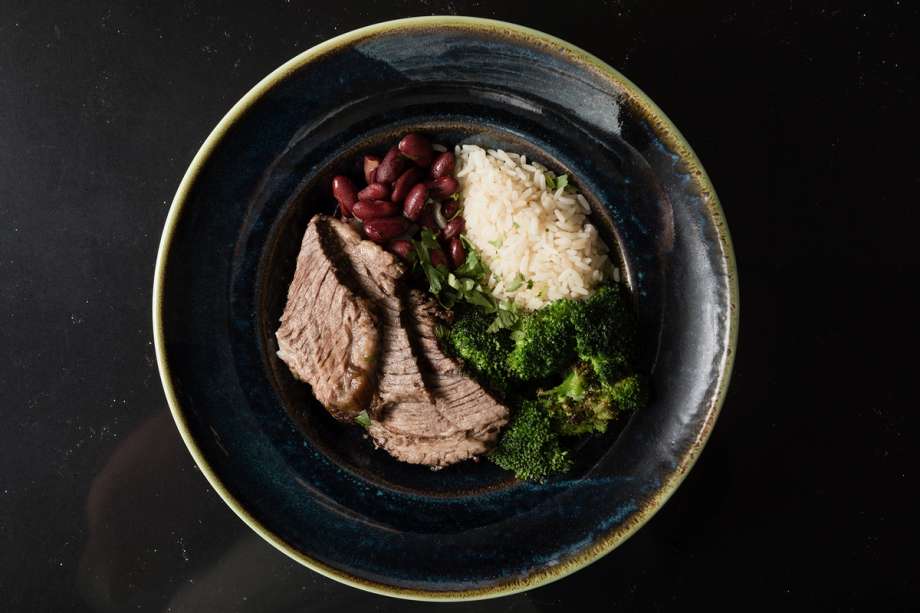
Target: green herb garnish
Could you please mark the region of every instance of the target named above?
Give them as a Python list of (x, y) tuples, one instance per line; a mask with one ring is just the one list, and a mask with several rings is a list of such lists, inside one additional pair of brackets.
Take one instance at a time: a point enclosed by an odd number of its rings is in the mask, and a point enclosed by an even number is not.
[(499, 302), (495, 320), (490, 325), (486, 332), (494, 333), (502, 329), (512, 329), (519, 323), (521, 316), (520, 311), (516, 304), (507, 300), (503, 300)]
[(423, 228), (419, 240), (413, 242), (420, 267), (429, 284), (429, 291), (438, 298), (439, 302), (446, 308), (453, 308), (460, 300), (483, 307), (488, 312), (494, 312), (497, 308), (495, 301), (482, 285), (482, 281), (488, 275), (488, 270), (475, 248), (462, 234), (461, 238), (467, 251), (467, 257), (463, 264), (450, 273), (445, 266), (432, 266), (430, 252), (441, 248), (433, 232), (427, 228)]
[(355, 418), (355, 422), (361, 426), (366, 429), (370, 427), (371, 421), (367, 411), (361, 411)]
[(510, 292), (516, 291), (518, 289), (523, 285), (525, 280), (522, 274), (519, 271), (514, 278), (506, 286), (506, 290)]
[(440, 249), (440, 245), (438, 242), (436, 237), (432, 231), (428, 228), (423, 228), (421, 232), (421, 239), (422, 243), (427, 249), (432, 250)]
[(554, 191), (558, 189), (567, 187), (569, 182), (567, 174), (557, 176), (551, 171), (546, 171), (544, 174), (547, 189)]
[[(467, 257), (463, 264), (451, 272), (442, 266), (435, 267), (431, 262), (430, 252), (441, 248), (433, 232), (427, 228), (423, 228), (419, 240), (413, 242), (419, 267), (429, 282), (429, 292), (437, 297), (442, 306), (452, 309), (459, 301), (480, 307), (486, 313), (496, 313), (495, 318), (488, 328), (492, 332), (505, 328), (512, 329), (520, 319), (520, 311), (515, 303), (505, 300), (499, 303), (483, 285), (492, 274), (475, 247), (463, 234), (459, 236), (467, 251)], [(521, 287), (526, 281), (519, 272), (508, 286), (509, 291), (513, 291)], [(528, 287), (532, 286), (532, 282), (528, 282)]]

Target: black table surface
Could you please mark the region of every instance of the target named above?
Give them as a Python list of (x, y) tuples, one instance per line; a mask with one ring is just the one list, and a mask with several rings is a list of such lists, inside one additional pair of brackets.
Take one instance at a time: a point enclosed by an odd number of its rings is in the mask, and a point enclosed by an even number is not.
[(575, 605), (628, 611), (703, 607), (883, 610), (912, 608), (920, 597), (917, 528), (916, 395), (910, 393), (914, 304), (909, 297), (915, 256), (918, 173), (914, 111), (917, 105), (916, 2), (834, 6), (823, 3), (493, 2), (304, 2), (212, 3), (201, 1), (48, 3), (2, 0), (0, 18), (0, 611), (413, 611), (444, 606), (397, 601), (345, 587), (299, 566), (266, 544), (231, 512), (206, 482), (182, 444), (166, 406), (152, 348), (150, 301), (155, 254), (169, 202), (188, 163), (217, 120), (261, 77), (303, 49), (361, 25), (404, 16), (447, 13), (477, 15), (518, 22), (570, 40), (623, 71), (661, 106), (697, 150), (720, 195), (736, 245), (742, 292), (740, 345), (730, 392), (711, 441), (684, 485), (646, 526), (608, 557), (559, 582), (501, 600), (453, 605), (453, 611), (567, 611)]

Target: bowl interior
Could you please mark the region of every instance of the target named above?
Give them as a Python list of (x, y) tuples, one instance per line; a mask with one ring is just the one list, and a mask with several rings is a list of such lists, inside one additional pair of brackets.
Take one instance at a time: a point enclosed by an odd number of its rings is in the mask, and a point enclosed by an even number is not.
[[(567, 171), (592, 204), (596, 224), (615, 255), (631, 265), (620, 267), (631, 284), (635, 282), (636, 264), (630, 253), (617, 237), (617, 226), (604, 202), (587, 185), (582, 186), (577, 177), (584, 160), (553, 157), (540, 143), (553, 141), (562, 156), (566, 150), (577, 150), (563, 136), (565, 126), (559, 121), (560, 134), (543, 134), (539, 123), (517, 119), (514, 132), (499, 120), (490, 125), (482, 123), (483, 116), (492, 118), (490, 106), (481, 109), (482, 101), (491, 102), (490, 92), (443, 86), (424, 88), (425, 106), (418, 106), (419, 93), (412, 88), (401, 90), (400, 95), (369, 99), (348, 110), (353, 123), (357, 125), (358, 143), (345, 143), (331, 154), (328, 164), (304, 173), (305, 179), (286, 199), (288, 203), (273, 218), (253, 218), (253, 227), (266, 228), (263, 247), (236, 250), (243, 259), (261, 253), (253, 288), (242, 290), (247, 278), (235, 286), (247, 293), (254, 291), (263, 359), (270, 367), (273, 388), (290, 416), (313, 445), (340, 466), (381, 487), (403, 488), (426, 494), (472, 495), (484, 489), (511, 486), (514, 482), (510, 475), (487, 462), (465, 462), (437, 471), (396, 461), (382, 450), (375, 450), (359, 428), (337, 422), (315, 401), (306, 384), (296, 381), (275, 354), (277, 347), (274, 338), (296, 262), (302, 236), (310, 217), (317, 212), (333, 213), (334, 203), (329, 186), (332, 175), (347, 174), (357, 182), (361, 176), (360, 159), (365, 152), (381, 155), (407, 130), (419, 131), (446, 145), (473, 144), (522, 153), (561, 172)], [(642, 164), (637, 153), (621, 141), (615, 151), (595, 152), (596, 156), (608, 155), (606, 162), (597, 161), (598, 167), (605, 169), (604, 177), (593, 177), (603, 187), (606, 198), (614, 197), (619, 201), (645, 200), (640, 210), (655, 217), (666, 204), (651, 174), (636, 174), (631, 167)], [(661, 278), (654, 273), (643, 284), (645, 291), (638, 309), (644, 314), (644, 344), (652, 354), (658, 333), (660, 304), (653, 304), (648, 296), (660, 296), (660, 287), (650, 294), (649, 287)], [(586, 438), (578, 452), (575, 475), (589, 470), (614, 441), (623, 424), (619, 423), (602, 437)], [(284, 167), (303, 167), (313, 150), (294, 146), (285, 154)], [(373, 119), (382, 109), (395, 115), (384, 129), (365, 128), (360, 118)], [(430, 116), (430, 107), (462, 109), (465, 114), (455, 113), (450, 121)], [(251, 243), (255, 238), (251, 229), (240, 238)], [(652, 355), (646, 355), (645, 365), (652, 363)], [(243, 346), (252, 339), (238, 338)], [(271, 199), (273, 194), (263, 194), (262, 198)]]
[[(211, 136), (184, 180), (165, 231), (156, 279), (155, 333), (166, 392), (183, 436), (216, 489), (254, 528), (289, 555), (336, 578), (375, 590), (424, 597), (466, 597), (511, 591), (566, 573), (614, 547), (653, 512), (682, 478), (709, 432), (723, 395), (734, 335), (735, 283), (730, 247), (716, 199), (701, 168), (664, 116), (622, 77), (547, 36), (493, 22), (452, 19), (397, 22), (354, 33), (300, 57), (247, 96)], [(437, 472), (397, 462), (365, 441), (360, 430), (335, 423), (275, 356), (274, 336), (304, 229), (313, 213), (332, 211), (329, 181), (337, 172), (357, 176), (360, 154), (382, 151), (410, 129), (425, 132), (442, 144), (476, 143), (520, 152), (570, 176), (592, 204), (596, 225), (618, 252), (640, 316), (645, 370), (651, 378), (652, 402), (618, 429), (585, 444), (573, 474), (541, 484), (519, 483), (486, 462), (460, 464)]]

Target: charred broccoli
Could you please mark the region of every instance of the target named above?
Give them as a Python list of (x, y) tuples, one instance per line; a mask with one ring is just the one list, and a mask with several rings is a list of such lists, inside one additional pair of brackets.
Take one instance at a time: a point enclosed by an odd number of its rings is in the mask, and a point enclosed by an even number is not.
[(589, 365), (582, 363), (572, 368), (559, 386), (540, 393), (538, 400), (541, 406), (551, 418), (555, 428), (561, 435), (572, 436), (595, 432), (602, 433), (606, 431), (608, 422), (617, 417), (622, 408), (612, 387), (602, 385)]
[(637, 328), (638, 323), (624, 286), (614, 284), (600, 287), (586, 300), (557, 300), (534, 312), (521, 317), (513, 331), (487, 332), (491, 317), (465, 315), (456, 322), (449, 338), (455, 352), (496, 387), (513, 386), (521, 392), (520, 382), (554, 383), (564, 374), (561, 384), (536, 394), (536, 399), (524, 400), (489, 457), (498, 465), (514, 472), (519, 479), (540, 480), (571, 467), (571, 461), (560, 442), (560, 437), (606, 432), (609, 423), (622, 413), (637, 410), (647, 402), (647, 391), (642, 381), (635, 373)]
[(494, 450), (488, 456), (495, 464), (507, 470), (513, 471), (518, 479), (527, 480), (544, 480), (551, 475), (566, 471), (572, 466), (567, 452), (560, 445), (558, 435), (554, 429), (549, 416), (543, 408), (533, 401), (524, 401), (514, 415)]

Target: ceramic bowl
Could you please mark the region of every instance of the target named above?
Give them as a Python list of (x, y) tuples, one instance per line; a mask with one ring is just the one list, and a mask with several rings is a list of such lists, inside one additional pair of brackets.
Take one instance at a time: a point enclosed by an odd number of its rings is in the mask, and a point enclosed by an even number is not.
[[(158, 363), (169, 404), (185, 443), (213, 487), (245, 522), (284, 553), (318, 572), (357, 587), (394, 596), (423, 599), (486, 598), (531, 588), (571, 573), (613, 550), (658, 510), (692, 467), (713, 427), (729, 379), (738, 323), (738, 291), (730, 238), (716, 194), (696, 156), (663, 112), (620, 73), (582, 50), (550, 36), (515, 25), (479, 19), (433, 17), (388, 22), (347, 33), (304, 52), (270, 74), (233, 107), (207, 139), (183, 178), (167, 220), (156, 265), (153, 317)], [(619, 252), (624, 274), (636, 298), (653, 400), (618, 428), (583, 445), (572, 473), (544, 483), (520, 483), (488, 462), (466, 462), (437, 472), (397, 462), (365, 440), (360, 429), (335, 422), (276, 358), (274, 336), (303, 232), (312, 214), (333, 211), (329, 182), (334, 173), (354, 173), (360, 153), (383, 150), (409, 130), (419, 130), (444, 143), (470, 142), (516, 150), (570, 175), (591, 201), (597, 226)]]

